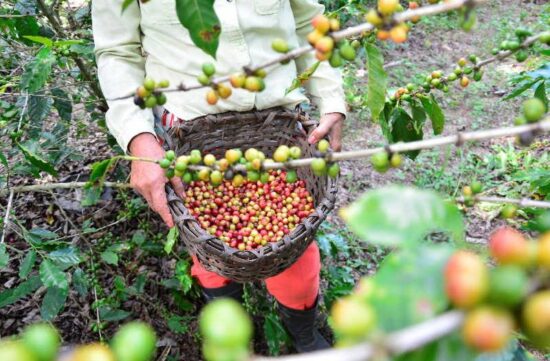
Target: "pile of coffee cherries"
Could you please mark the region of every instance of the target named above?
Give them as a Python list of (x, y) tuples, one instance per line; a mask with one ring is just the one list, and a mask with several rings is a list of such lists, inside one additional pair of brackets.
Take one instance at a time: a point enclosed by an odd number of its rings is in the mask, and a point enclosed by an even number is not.
[(184, 201), (186, 206), (204, 229), (231, 247), (241, 250), (251, 250), (279, 240), (290, 232), (314, 211), (313, 199), (306, 188), (303, 180), (297, 180), (293, 182), (287, 182), (287, 172), (280, 170), (266, 172), (268, 178), (266, 182), (245, 180), (237, 187), (231, 180), (224, 180), (218, 185), (214, 185), (210, 182), (201, 180), (193, 181), (187, 189)]

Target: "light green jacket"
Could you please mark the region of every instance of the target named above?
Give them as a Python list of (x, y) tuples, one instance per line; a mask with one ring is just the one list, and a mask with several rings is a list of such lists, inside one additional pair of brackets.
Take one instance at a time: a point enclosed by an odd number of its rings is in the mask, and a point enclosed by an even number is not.
[[(286, 39), (292, 48), (306, 43), (306, 35), (312, 30), (311, 19), (316, 15), (323, 12), (323, 6), (312, 0), (215, 0), (214, 8), (220, 20), (221, 32), (216, 60), (212, 58), (194, 45), (187, 30), (179, 23), (175, 10), (175, 0), (150, 0), (144, 4), (133, 3), (121, 14), (122, 0), (92, 0), (93, 31), (100, 83), (105, 96), (110, 99), (130, 94), (143, 82), (145, 76), (149, 76), (156, 80), (167, 79), (173, 84), (195, 84), (203, 63), (212, 62), (216, 64), (217, 76), (226, 75), (241, 71), (243, 66), (260, 64), (279, 55), (271, 49), (271, 41), (276, 38)], [(275, 106), (294, 107), (307, 99), (298, 89), (285, 96), (285, 91), (297, 75), (316, 62), (314, 55), (310, 53), (288, 64), (269, 69), (266, 79), (266, 89), (258, 94), (237, 88), (228, 99), (219, 101), (215, 106), (208, 105), (205, 99), (206, 88), (187, 92), (169, 93), (165, 108), (182, 119), (190, 120), (199, 116), (230, 111), (246, 111), (254, 108), (263, 109)], [(144, 132), (154, 133), (154, 119), (152, 109), (142, 110), (133, 104), (133, 99), (110, 101), (106, 119), (109, 129), (125, 152), (133, 137)], [(324, 61), (313, 76), (305, 85), (307, 91), (319, 108), (321, 114), (335, 112), (346, 113), (341, 74)]]

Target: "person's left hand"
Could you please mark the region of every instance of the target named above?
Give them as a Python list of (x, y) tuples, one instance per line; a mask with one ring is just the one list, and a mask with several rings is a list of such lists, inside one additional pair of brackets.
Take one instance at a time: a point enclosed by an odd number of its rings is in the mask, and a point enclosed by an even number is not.
[(328, 133), (330, 136), (330, 143), (332, 150), (337, 151), (341, 151), (341, 144), (344, 115), (340, 113), (327, 113), (321, 117), (320, 121), (320, 125), (312, 132), (308, 139), (309, 144), (314, 144), (325, 137)]

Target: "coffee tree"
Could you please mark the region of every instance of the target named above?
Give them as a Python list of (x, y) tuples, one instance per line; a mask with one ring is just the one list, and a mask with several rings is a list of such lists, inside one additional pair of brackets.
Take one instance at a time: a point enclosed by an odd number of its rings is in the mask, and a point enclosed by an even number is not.
[[(3, 239), (14, 193), (65, 188), (85, 187), (91, 200), (97, 200), (105, 186), (125, 188), (126, 184), (106, 181), (120, 160), (154, 162), (166, 171), (167, 178), (178, 177), (188, 184), (186, 205), (207, 231), (241, 252), (261, 247), (284, 236), (313, 210), (313, 203), (295, 169), (309, 166), (316, 175), (338, 178), (341, 162), (368, 158), (376, 171), (383, 173), (402, 165), (404, 157), (415, 159), (421, 150), (500, 137), (516, 137), (519, 144), (528, 145), (550, 130), (547, 94), (547, 65), (521, 80), (509, 98), (534, 90), (532, 97), (522, 103), (513, 126), (443, 135), (446, 121), (439, 97), (483, 80), (485, 67), (508, 58), (524, 63), (533, 55), (549, 56), (550, 32), (535, 33), (519, 26), (508, 39), (495, 46), (491, 55), (466, 54), (447, 69), (434, 69), (418, 83), (411, 82), (390, 90), (379, 41), (406, 42), (414, 33), (414, 25), (426, 16), (455, 11), (465, 32), (471, 30), (476, 21), (476, 6), (483, 6), (483, 1), (459, 0), (400, 3), (396, 0), (378, 0), (372, 8), (351, 2), (345, 22), (333, 14), (316, 16), (307, 39), (310, 45), (291, 49), (285, 39), (272, 39), (273, 59), (263, 64), (253, 64), (234, 74), (218, 74), (215, 62), (204, 64), (195, 84), (171, 84), (170, 79), (147, 79), (135, 92), (110, 101), (132, 98), (137, 107), (150, 108), (167, 103), (166, 93), (209, 88), (204, 101), (211, 105), (232, 96), (232, 89), (241, 88), (251, 92), (270, 91), (263, 80), (273, 67), (284, 66), (307, 52), (314, 52), (318, 61), (289, 85), (288, 92), (298, 88), (313, 75), (321, 61), (340, 68), (365, 53), (368, 81), (365, 105), (389, 144), (383, 147), (333, 152), (325, 139), (318, 143), (314, 157), (304, 158), (299, 148), (281, 144), (272, 155), (253, 149), (230, 149), (219, 159), (196, 148), (183, 156), (167, 150), (163, 159), (148, 159), (120, 155), (94, 163), (88, 182), (11, 186), (0, 194), (9, 197), (0, 247), (0, 267), (9, 264), (10, 255)], [(448, 200), (433, 191), (400, 186), (390, 186), (369, 191), (339, 212), (351, 231), (367, 243), (393, 249), (375, 274), (361, 279), (352, 293), (337, 300), (331, 308), (329, 322), (336, 339), (335, 348), (310, 355), (281, 357), (290, 360), (364, 360), (385, 357), (407, 360), (451, 360), (510, 359), (517, 350), (519, 341), (540, 350), (550, 349), (550, 231), (549, 212), (532, 221), (537, 232), (529, 235), (507, 227), (494, 230), (489, 243), (488, 260), (467, 248), (463, 216), (458, 206), (471, 207), (477, 202), (503, 203), (502, 218), (513, 218), (521, 207), (550, 208), (549, 202), (538, 199), (514, 199), (484, 196), (484, 185), (474, 179), (462, 188), (462, 195)], [(8, 42), (43, 45), (19, 81), (24, 103), (3, 106), (2, 125), (10, 140), (11, 150), (0, 154), (8, 180), (21, 167), (37, 177), (41, 171), (55, 176), (59, 165), (66, 156), (53, 140), (67, 129), (63, 121), (52, 135), (32, 135), (34, 126), (29, 120), (42, 122), (52, 105), (62, 120), (70, 120), (71, 106), (67, 93), (57, 88), (45, 89), (47, 79), (58, 66), (78, 67), (80, 75), (67, 77), (70, 88), (85, 87), (77, 96), (87, 97), (90, 110), (104, 107), (105, 103), (90, 71), (90, 42), (71, 39), (46, 2), (39, 0), (33, 6), (21, 1), (12, 4), (21, 16), (0, 18)], [(11, 304), (44, 285), (47, 291), (41, 311), (44, 319), (53, 319), (67, 298), (69, 278), (81, 285), (83, 255), (70, 248), (47, 252), (35, 243), (26, 254), (19, 273), (24, 281), (15, 288), (0, 292), (0, 306)], [(253, 326), (239, 304), (221, 299), (206, 306), (199, 319), (204, 358), (210, 361), (267, 360), (249, 352)], [(97, 360), (146, 361), (154, 354), (155, 334), (144, 324), (128, 324), (115, 335), (109, 348), (102, 344), (79, 346), (70, 356), (73, 361)], [(218, 20), (211, 1), (174, 0), (179, 21), (187, 29), (195, 45), (215, 59), (219, 36)], [(0, 359), (48, 361), (56, 357), (60, 336), (48, 326), (36, 325), (23, 332), (19, 338), (0, 342)], [(171, 230), (163, 249), (172, 255), (177, 237), (177, 228)], [(192, 288), (187, 264), (178, 262), (182, 282)], [(44, 29), (28, 14), (42, 13), (51, 25)], [(426, 239), (435, 232), (443, 232), (448, 242), (438, 243)], [(108, 247), (100, 257), (114, 262), (117, 250)], [(289, 194), (277, 202), (268, 197), (270, 189)], [(12, 169), (9, 160), (19, 156), (26, 161)], [(435, 137), (424, 139), (428, 119)], [(223, 204), (238, 208), (229, 216)], [(353, 19), (361, 19), (358, 25), (343, 27)], [(51, 40), (46, 31), (54, 32), (60, 40)], [(39, 274), (29, 276), (39, 261)], [(47, 241), (48, 234), (30, 235)], [(135, 1), (125, 0), (122, 11)], [(9, 90), (9, 81), (0, 85)]]

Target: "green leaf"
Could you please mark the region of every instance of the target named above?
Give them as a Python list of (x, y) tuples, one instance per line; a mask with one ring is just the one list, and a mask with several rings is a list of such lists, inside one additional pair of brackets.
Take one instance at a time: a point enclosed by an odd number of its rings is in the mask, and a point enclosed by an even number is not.
[(63, 308), (66, 302), (68, 294), (68, 289), (62, 288), (53, 287), (49, 287), (47, 290), (41, 306), (41, 316), (45, 321), (49, 321), (59, 314), (59, 313)]
[(100, 315), (100, 319), (104, 320), (105, 321), (119, 321), (125, 319), (129, 316), (131, 315), (131, 313), (127, 311), (119, 309), (113, 309), (109, 307), (100, 307), (99, 310)]
[(119, 261), (118, 255), (114, 252), (110, 250), (107, 250), (101, 253), (101, 258), (105, 263), (116, 266), (118, 263), (118, 259)]
[(68, 282), (66, 274), (56, 265), (48, 259), (43, 260), (40, 266), (40, 277), (44, 285), (49, 288), (55, 287), (61, 289), (68, 289)]
[(20, 265), (19, 272), (19, 277), (22, 279), (26, 279), (29, 274), (34, 266), (34, 265), (36, 261), (37, 255), (35, 251), (31, 249), (31, 250), (28, 251)]
[(8, 163), (7, 159), (3, 153), (4, 152), (0, 152), (0, 162), (4, 167), (8, 168)]
[(289, 342), (289, 338), (278, 316), (275, 313), (271, 312), (265, 316), (263, 328), (265, 334), (265, 338), (268, 345), (269, 355), (276, 356), (280, 354), (281, 346), (286, 344)]
[(7, 252), (6, 245), (2, 243), (0, 245), (0, 269), (1, 269), (7, 266), (9, 262), (10, 258), (9, 254)]
[(51, 163), (48, 162), (32, 152), (27, 148), (19, 143), (16, 143), (17, 147), (21, 150), (27, 161), (37, 168), (50, 174), (57, 177), (57, 172)]
[(39, 36), (26, 35), (22, 37), (29, 40), (31, 40), (30, 41), (44, 45), (48, 48), (51, 48), (53, 45), (53, 41), (50, 39), (45, 37)]
[(138, 1), (136, 0), (124, 0), (123, 4), (122, 5), (122, 10), (121, 8), (122, 14), (128, 7), (128, 6), (132, 4), (132, 3)]
[(43, 127), (43, 122), (44, 120), (50, 112), (53, 101), (51, 98), (45, 96), (44, 92), (39, 92), (38, 95), (30, 95), (28, 102), (28, 115), (30, 122), (31, 126), (29, 130), (30, 137), (37, 138), (42, 131)]
[(39, 90), (43, 87), (50, 75), (52, 70), (52, 66), (56, 60), (55, 55), (50, 48), (44, 47), (39, 51), (34, 60), (25, 66), (25, 70), (21, 78), (21, 89), (30, 92), (28, 93), (33, 93)]
[(391, 186), (370, 191), (342, 211), (344, 219), (352, 231), (367, 242), (387, 246), (415, 245), (431, 231), (447, 231), (455, 241), (462, 241), (464, 236), (464, 227), (461, 213), (455, 205), (444, 200), (440, 195), (433, 191), (401, 186)]
[(444, 129), (445, 123), (445, 117), (444, 113), (437, 102), (437, 101), (432, 95), (429, 97), (421, 97), (420, 99), (424, 108), (430, 119), (432, 124), (434, 135), (438, 135), (442, 133)]
[(107, 159), (93, 163), (91, 169), (90, 177), (89, 178), (89, 182), (93, 183), (97, 182), (101, 184), (104, 180), (106, 176), (107, 171), (108, 171), (115, 160), (114, 158), (109, 158), (111, 159)]
[[(392, 133), (393, 142), (397, 142), (401, 141), (406, 142), (421, 140), (423, 137), (423, 133), (422, 126), (425, 119), (425, 113), (422, 118), (418, 112), (416, 114), (418, 118), (415, 121), (404, 109), (399, 107), (393, 110), (391, 117)], [(419, 150), (415, 151), (404, 152), (410, 159), (414, 159), (421, 152)], [(422, 122), (419, 125), (416, 121)]]
[(293, 80), (290, 87), (285, 90), (285, 95), (287, 95), (294, 90), (299, 88), (305, 84), (315, 72), (317, 69), (321, 61), (317, 61), (294, 79)]
[(169, 230), (164, 248), (165, 252), (168, 254), (170, 254), (177, 240), (179, 235), (179, 231), (177, 227), (175, 226)]
[(39, 276), (31, 276), (29, 279), (23, 282), (13, 289), (10, 289), (0, 292), (0, 309), (6, 306), (14, 303), (38, 289), (42, 284)]
[(216, 54), (220, 33), (220, 27), (218, 18), (214, 10), (214, 0), (176, 0), (176, 11), (180, 22), (189, 32), (191, 38), (194, 44), (202, 50), (214, 58), (216, 58)]
[(190, 269), (191, 267), (189, 261), (185, 260), (181, 260), (177, 262), (175, 270), (175, 276), (178, 281), (182, 291), (183, 291), (183, 294), (187, 294), (192, 288), (193, 284), (193, 278), (191, 275)]
[(372, 292), (368, 300), (374, 308), (380, 329), (386, 332), (392, 332), (434, 317), (444, 311), (448, 306), (449, 302), (444, 289), (444, 268), (453, 251), (453, 247), (443, 244), (424, 244), (394, 252), (385, 258), (376, 274), (371, 278), (373, 283)]
[(80, 252), (77, 248), (71, 246), (66, 248), (60, 249), (49, 253), (48, 258), (59, 266), (64, 269), (79, 264), (82, 260)]
[(383, 110), (380, 114), (378, 121), (382, 131), (382, 133), (386, 139), (389, 143), (393, 143), (394, 142), (393, 137), (391, 131), (391, 126), (390, 122), (391, 118), (391, 115), (394, 109), (394, 106), (390, 103), (392, 102), (387, 102)]
[(504, 96), (503, 100), (508, 100), (516, 97), (520, 95), (529, 89), (533, 86), (538, 82), (542, 80), (543, 85), (544, 83), (544, 79), (540, 78), (536, 78), (536, 79), (522, 83), (522, 85), (521, 85), (516, 88), (509, 94), (505, 97)]
[(371, 112), (372, 118), (377, 121), (381, 112), (384, 108), (385, 104), (387, 81), (387, 74), (383, 68), (384, 62), (383, 56), (381, 52), (374, 44), (368, 43), (366, 46), (367, 59), (368, 65), (368, 81), (367, 100), (367, 104)]
[(89, 282), (87, 278), (82, 269), (78, 268), (77, 267), (73, 273), (73, 275), (72, 279), (74, 287), (78, 293), (82, 296), (86, 296), (88, 294)]
[(189, 328), (189, 317), (181, 316), (175, 314), (171, 314), (169, 318), (167, 320), (167, 324), (171, 331), (177, 334), (184, 334), (188, 332)]
[(534, 95), (535, 97), (539, 99), (544, 103), (546, 111), (548, 111), (548, 99), (546, 93), (546, 85), (544, 81), (542, 82), (541, 82), (535, 90)]
[(65, 91), (59, 88), (55, 88), (50, 91), (54, 97), (54, 101), (53, 105), (56, 109), (61, 119), (68, 122), (71, 121), (72, 115), (72, 104), (71, 100), (68, 95)]

